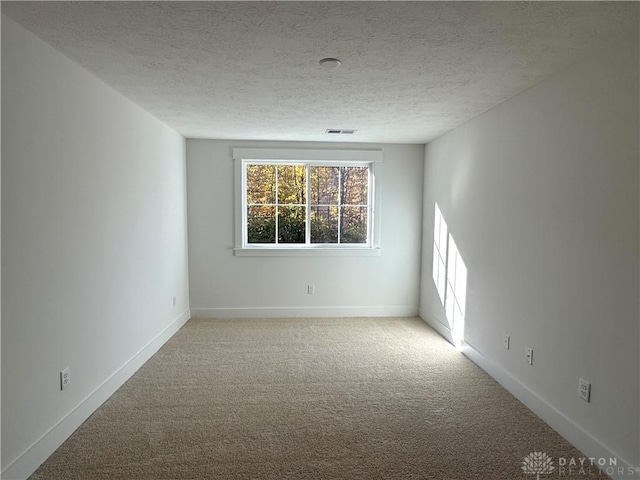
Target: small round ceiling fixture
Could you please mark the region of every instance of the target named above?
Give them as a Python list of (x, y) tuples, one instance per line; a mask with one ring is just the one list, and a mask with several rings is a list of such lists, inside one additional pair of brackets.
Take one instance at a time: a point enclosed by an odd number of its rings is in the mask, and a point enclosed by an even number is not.
[(341, 61), (335, 58), (324, 58), (319, 61), (320, 66), (327, 70), (337, 69), (341, 64)]

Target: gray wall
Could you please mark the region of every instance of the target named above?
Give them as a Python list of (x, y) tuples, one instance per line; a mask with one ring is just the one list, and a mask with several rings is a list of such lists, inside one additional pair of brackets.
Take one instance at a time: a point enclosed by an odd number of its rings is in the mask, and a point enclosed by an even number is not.
[[(418, 311), (422, 204), (422, 185), (424, 145), (330, 144), (331, 149), (350, 148), (383, 148), (385, 161), (376, 170), (377, 185), (381, 190), (382, 202), (381, 225), (381, 255), (376, 257), (237, 257), (233, 255), (234, 237), (234, 177), (232, 148), (241, 147), (327, 148), (327, 144), (300, 143), (196, 140), (188, 139), (187, 144), (190, 298), (193, 315), (202, 317), (235, 316), (311, 316), (416, 315)], [(307, 295), (307, 284), (315, 284), (315, 295)]]
[[(468, 290), (465, 340), (492, 370), (539, 409), (578, 446), (595, 451), (602, 447), (634, 465), (639, 464), (639, 309), (639, 257), (638, 40), (634, 38), (620, 48), (600, 54), (548, 79), (427, 145), (426, 151), (421, 316), (440, 329), (449, 327), (431, 277), (434, 202), (438, 202), (468, 269)], [(592, 401), (588, 404), (577, 397), (579, 376), (592, 382)], [(534, 348), (534, 364), (530, 367), (524, 360), (525, 347)], [(502, 349), (502, 334), (511, 334), (511, 350)]]
[[(2, 444), (3, 478), (20, 478), (59, 444), (105, 394), (118, 387), (113, 377), (166, 328), (188, 311), (185, 170), (185, 143), (183, 138), (8, 18), (2, 16), (2, 385)], [(59, 371), (70, 366), (72, 385), (60, 392)], [(5, 468), (18, 459), (9, 472)]]

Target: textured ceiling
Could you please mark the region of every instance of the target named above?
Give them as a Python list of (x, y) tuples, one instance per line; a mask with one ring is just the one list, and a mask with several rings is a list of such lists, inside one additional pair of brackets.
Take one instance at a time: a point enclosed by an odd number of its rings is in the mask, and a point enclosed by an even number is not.
[[(2, 11), (164, 122), (188, 137), (247, 139), (424, 143), (451, 129), (638, 28), (639, 3), (630, 2), (136, 2), (3, 2)], [(317, 63), (322, 57), (336, 57), (343, 62), (339, 69), (325, 72)], [(355, 128), (358, 132), (352, 136), (324, 134), (326, 128)]]

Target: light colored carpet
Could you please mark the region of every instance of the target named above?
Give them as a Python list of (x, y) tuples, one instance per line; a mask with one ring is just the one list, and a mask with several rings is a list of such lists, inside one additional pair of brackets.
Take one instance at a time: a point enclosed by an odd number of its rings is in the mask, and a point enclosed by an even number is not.
[[(522, 472), (523, 458), (532, 452), (545, 452), (554, 459), (582, 455), (494, 381), (417, 318), (346, 318), (326, 319), (191, 320), (169, 342), (71, 436), (32, 476), (31, 480), (66, 479), (91, 480), (234, 479), (501, 479), (536, 479)], [(563, 475), (557, 470), (540, 478), (585, 479), (585, 474)]]

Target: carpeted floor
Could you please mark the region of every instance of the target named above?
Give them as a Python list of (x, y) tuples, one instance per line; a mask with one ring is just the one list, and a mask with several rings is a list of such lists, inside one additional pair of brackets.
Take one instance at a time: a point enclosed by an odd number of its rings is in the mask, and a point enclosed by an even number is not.
[(532, 452), (545, 452), (554, 460), (554, 472), (539, 478), (598, 478), (597, 472), (560, 472), (557, 459), (583, 456), (492, 379), (417, 318), (344, 318), (328, 319), (191, 320), (48, 459), (29, 479), (127, 480), (238, 479), (452, 479), (536, 479), (536, 475), (523, 472), (523, 459)]

